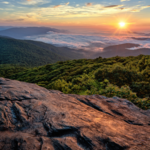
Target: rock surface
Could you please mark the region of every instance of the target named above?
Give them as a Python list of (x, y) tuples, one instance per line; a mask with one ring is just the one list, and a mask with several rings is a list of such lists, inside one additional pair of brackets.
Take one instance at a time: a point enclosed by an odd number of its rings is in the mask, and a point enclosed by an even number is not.
[(0, 78), (0, 150), (150, 150), (150, 110), (145, 111), (140, 109), (127, 100), (115, 97), (111, 98), (107, 98), (103, 96), (97, 95), (90, 96), (68, 95), (62, 93), (58, 91), (50, 90), (38, 86), (34, 84), (27, 83)]

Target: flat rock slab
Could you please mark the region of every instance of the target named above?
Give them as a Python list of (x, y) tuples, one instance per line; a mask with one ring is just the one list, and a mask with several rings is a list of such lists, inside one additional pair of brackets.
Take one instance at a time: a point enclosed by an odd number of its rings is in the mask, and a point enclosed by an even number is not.
[(86, 96), (82, 96), (70, 94), (64, 94), (58, 91), (52, 90), (48, 90), (35, 84), (0, 78), (0, 150), (150, 150), (150, 110), (144, 111), (137, 107), (127, 100), (118, 98), (119, 97), (108, 98), (98, 95)]

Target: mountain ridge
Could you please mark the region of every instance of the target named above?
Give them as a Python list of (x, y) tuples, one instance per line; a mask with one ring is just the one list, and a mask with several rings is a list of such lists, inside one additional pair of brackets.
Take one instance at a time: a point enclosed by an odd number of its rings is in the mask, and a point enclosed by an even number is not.
[(26, 35), (27, 36), (39, 35), (48, 33), (49, 31), (56, 32), (68, 32), (64, 30), (54, 29), (56, 28), (44, 27), (14, 27), (0, 31), (0, 35), (2, 36), (6, 36), (18, 39), (25, 39)]
[[(138, 48), (141, 45), (137, 44), (130, 43), (126, 43), (124, 44), (114, 45), (106, 47), (103, 50), (103, 52), (99, 52), (95, 55), (92, 57), (96, 58), (99, 54), (100, 57), (107, 58), (119, 56), (122, 57), (136, 56), (141, 55), (150, 55), (150, 48)], [(133, 50), (129, 50), (128, 48), (132, 48), (135, 47), (138, 49)]]
[(66, 47), (57, 47), (51, 44), (45, 43), (40, 41), (26, 40), (25, 41), (27, 42), (35, 45), (40, 47), (51, 51), (64, 57), (65, 57), (73, 59), (79, 59), (84, 58), (84, 54), (81, 50), (81, 52), (77, 50)]
[[(30, 67), (45, 65), (50, 63), (54, 63), (58, 61), (62, 61), (78, 58), (84, 57), (81, 54), (81, 56), (75, 53), (75, 51), (70, 49), (64, 48), (58, 48), (52, 45), (48, 44), (49, 49), (46, 49), (37, 45), (38, 42), (35, 41), (31, 42), (24, 40), (20, 40), (1, 36), (0, 39), (0, 54), (1, 52), (0, 59), (0, 64), (13, 64), (27, 66), (32, 66)], [(43, 45), (45, 44), (46, 45), (44, 42)], [(37, 43), (35, 44), (32, 43)], [(64, 51), (66, 50), (67, 52)]]

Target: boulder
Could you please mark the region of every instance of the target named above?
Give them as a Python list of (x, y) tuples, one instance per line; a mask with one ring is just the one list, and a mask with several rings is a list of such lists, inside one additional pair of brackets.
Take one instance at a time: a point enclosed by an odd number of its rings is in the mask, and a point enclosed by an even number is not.
[(62, 92), (53, 90), (48, 90), (35, 84), (0, 78), (0, 150), (150, 150), (150, 111), (141, 110), (128, 100), (116, 97), (110, 98), (98, 95), (86, 96), (82, 96), (71, 94), (63, 94)]

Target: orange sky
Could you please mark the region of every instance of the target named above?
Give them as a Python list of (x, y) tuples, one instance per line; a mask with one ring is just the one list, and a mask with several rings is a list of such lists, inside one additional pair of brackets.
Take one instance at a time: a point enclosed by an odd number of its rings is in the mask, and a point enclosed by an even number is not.
[(0, 3), (0, 25), (17, 26), (53, 26), (62, 27), (66, 26), (66, 27), (70, 26), (70, 28), (74, 26), (78, 27), (98, 29), (105, 30), (114, 30), (118, 28), (118, 23), (122, 21), (127, 23), (126, 29), (131, 30), (150, 30), (150, 16), (149, 18), (150, 10), (150, 6), (148, 0), (143, 0), (139, 1), (135, 0), (108, 0), (107, 2), (103, 0), (97, 1), (99, 0), (94, 0), (90, 2), (83, 0), (83, 2), (78, 0), (75, 2), (63, 1), (59, 0), (55, 1), (51, 0), (24, 0), (20, 1), (14, 0), (5, 1), (1, 0)]

